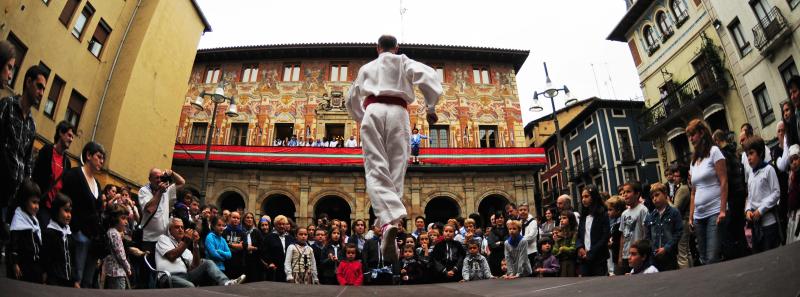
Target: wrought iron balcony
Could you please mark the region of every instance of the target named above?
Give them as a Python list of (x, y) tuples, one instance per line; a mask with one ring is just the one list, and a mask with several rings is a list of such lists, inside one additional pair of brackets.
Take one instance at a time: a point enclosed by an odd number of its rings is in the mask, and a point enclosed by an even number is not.
[(599, 156), (597, 155), (592, 155), (588, 157), (576, 162), (574, 166), (569, 170), (570, 174), (570, 180), (575, 181), (579, 180), (585, 177), (589, 178), (594, 174), (598, 173), (602, 167)]
[(688, 16), (688, 11), (684, 10), (685, 11), (680, 12), (676, 19), (676, 27), (679, 28), (688, 20), (689, 14)]
[(755, 44), (756, 48), (758, 48), (762, 55), (769, 55), (774, 50), (781, 46), (781, 41), (790, 36), (791, 36), (791, 31), (788, 27), (786, 21), (781, 12), (777, 7), (773, 7), (765, 17), (759, 20), (757, 25), (753, 27), (752, 31), (754, 36)]
[(644, 110), (638, 119), (642, 128), (642, 132), (641, 139), (648, 140), (660, 130), (669, 128), (671, 124), (679, 123), (681, 118), (698, 109), (702, 109), (711, 100), (715, 98), (719, 98), (719, 93), (728, 88), (728, 82), (723, 70), (719, 70), (709, 64), (693, 75), (682, 84), (669, 87), (662, 99)]

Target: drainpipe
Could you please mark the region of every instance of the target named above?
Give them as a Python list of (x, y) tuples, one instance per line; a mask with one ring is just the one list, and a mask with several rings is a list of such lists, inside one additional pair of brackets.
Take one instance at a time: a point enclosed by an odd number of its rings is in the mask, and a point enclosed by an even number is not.
[(100, 117), (103, 110), (104, 102), (107, 96), (113, 74), (122, 50), (133, 22), (140, 6), (141, 6), (142, 0), (138, 0), (128, 24), (125, 31), (120, 44), (118, 48), (108, 76), (106, 80), (102, 96), (101, 96), (99, 109), (97, 113), (91, 137), (91, 141), (95, 140)]

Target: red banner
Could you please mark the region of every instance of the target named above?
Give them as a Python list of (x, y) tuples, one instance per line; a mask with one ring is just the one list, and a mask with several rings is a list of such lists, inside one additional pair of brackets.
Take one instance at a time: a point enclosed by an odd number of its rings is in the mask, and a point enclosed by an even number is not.
[[(306, 165), (363, 165), (362, 148), (331, 148), (309, 147), (275, 147), (253, 146), (232, 146), (216, 145), (211, 147), (210, 161), (214, 161), (271, 164)], [(540, 148), (421, 148), (419, 158), (422, 164), (439, 165), (523, 165), (542, 165), (546, 164), (544, 149)], [(192, 145), (176, 144), (173, 158), (177, 160), (203, 160), (205, 155), (205, 145)]]

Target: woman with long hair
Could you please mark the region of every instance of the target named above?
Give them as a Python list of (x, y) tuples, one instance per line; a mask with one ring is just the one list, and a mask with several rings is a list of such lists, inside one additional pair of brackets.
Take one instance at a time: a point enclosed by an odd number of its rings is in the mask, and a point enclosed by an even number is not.
[(610, 233), (609, 217), (604, 203), (597, 188), (592, 185), (588, 185), (581, 193), (581, 201), (582, 205), (581, 218), (578, 229), (576, 248), (578, 256), (579, 266), (582, 276), (608, 276), (606, 261), (609, 257), (608, 244)]
[(691, 220), (689, 225), (694, 231), (697, 238), (699, 257), (702, 264), (710, 264), (719, 261), (721, 253), (720, 237), (717, 225), (726, 219), (728, 194), (728, 178), (726, 160), (720, 149), (714, 144), (710, 130), (705, 122), (699, 119), (693, 119), (686, 128), (686, 133), (694, 149), (690, 168), (691, 184), (691, 200), (689, 214)]

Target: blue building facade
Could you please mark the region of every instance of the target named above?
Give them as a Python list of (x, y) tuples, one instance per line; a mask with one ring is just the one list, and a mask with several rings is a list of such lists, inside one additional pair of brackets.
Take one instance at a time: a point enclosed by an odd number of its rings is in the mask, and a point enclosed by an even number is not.
[(592, 97), (588, 106), (572, 120), (560, 129), (562, 139), (561, 150), (563, 174), (565, 184), (560, 187), (569, 190), (571, 197), (578, 197), (585, 186), (592, 184), (600, 189), (613, 195), (618, 194), (618, 187), (629, 181), (638, 181), (644, 186), (660, 181), (660, 175), (662, 171), (659, 167), (656, 148), (648, 141), (640, 141), (637, 119), (645, 103), (639, 101), (606, 100)]

